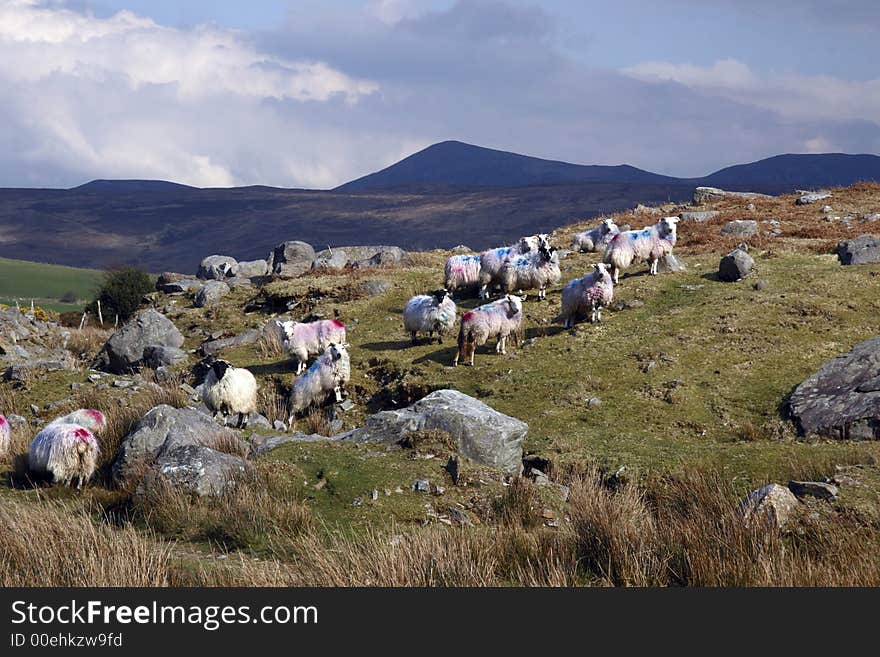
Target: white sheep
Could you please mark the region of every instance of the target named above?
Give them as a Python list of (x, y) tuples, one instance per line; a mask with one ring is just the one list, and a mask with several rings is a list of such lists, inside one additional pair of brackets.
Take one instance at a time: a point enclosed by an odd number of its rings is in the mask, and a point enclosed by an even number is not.
[(445, 263), (444, 272), (445, 287), (452, 292), (462, 289), (475, 288), (480, 284), (481, 255), (451, 255)]
[(486, 304), (466, 313), (462, 316), (458, 339), (458, 348), (452, 366), (456, 366), (461, 359), (473, 366), (475, 348), (486, 343), (491, 338), (497, 338), (495, 353), (506, 354), (506, 340), (511, 336), (517, 337), (522, 323), (522, 300), (517, 296), (509, 294), (493, 302)]
[(210, 359), (210, 368), (203, 383), (201, 396), (205, 404), (216, 415), (233, 413), (238, 414), (237, 427), (246, 428), (249, 415), (257, 411), (257, 383), (253, 374), (247, 369), (234, 367), (226, 361), (217, 359)]
[(442, 344), (443, 333), (454, 326), (457, 314), (457, 308), (446, 289), (439, 289), (428, 295), (418, 295), (411, 298), (404, 307), (404, 329), (411, 334), (412, 343), (416, 345), (417, 333), (428, 333), (429, 340), (433, 338), (433, 333), (437, 331), (439, 344)]
[(604, 263), (595, 263), (593, 271), (580, 278), (572, 280), (563, 288), (561, 296), (562, 309), (561, 318), (563, 319), (565, 328), (569, 328), (574, 325), (579, 317), (584, 317), (589, 313), (591, 322), (601, 321), (601, 312), (602, 308), (609, 305), (613, 299), (613, 281)]
[(306, 323), (287, 321), (280, 324), (283, 334), (283, 346), (290, 355), (297, 358), (296, 375), (303, 372), (310, 357), (324, 353), (330, 344), (341, 344), (346, 342), (346, 332), (344, 323), (338, 320), (319, 320)]
[(618, 227), (614, 221), (610, 218), (604, 220), (598, 225), (591, 229), (575, 234), (572, 244), (572, 248), (576, 251), (583, 252), (596, 252), (601, 248), (605, 248), (610, 241), (616, 234), (620, 232)]
[(633, 230), (619, 233), (612, 238), (605, 250), (603, 261), (611, 266), (614, 283), (617, 284), (620, 271), (629, 267), (634, 261), (638, 262), (645, 261), (649, 262), (649, 272), (652, 276), (657, 274), (657, 266), (660, 259), (665, 256), (671, 254), (677, 238), (676, 227), (679, 217), (665, 217), (656, 224), (640, 230)]
[(538, 299), (546, 298), (546, 286), (557, 284), (561, 278), (558, 253), (555, 247), (546, 248), (542, 246), (537, 252), (512, 256), (508, 257), (497, 274), (491, 282), (499, 286), (504, 295), (516, 291), (520, 293), (525, 290), (538, 289)]
[(107, 421), (105, 415), (100, 411), (93, 409), (78, 409), (66, 415), (53, 420), (51, 424), (76, 424), (84, 427), (88, 429), (93, 433), (98, 434), (106, 428)]
[(11, 432), (9, 423), (4, 415), (0, 413), (0, 457), (5, 456), (9, 451), (11, 443)]
[(343, 399), (342, 390), (344, 385), (350, 381), (350, 359), (347, 349), (347, 345), (339, 344), (330, 344), (325, 351), (311, 366), (307, 371), (295, 379), (289, 397), (289, 405), (290, 413), (289, 424), (293, 423), (295, 416), (312, 406), (316, 406), (323, 402), (332, 391), (335, 395), (335, 400), (340, 403)]
[(70, 485), (76, 478), (78, 490), (91, 478), (95, 470), (100, 452), (97, 440), (92, 432), (79, 424), (53, 422), (41, 430), (33, 439), (29, 449), (29, 467), (32, 473), (39, 476), (51, 475), (55, 484)]
[(488, 287), (495, 279), (507, 260), (513, 256), (538, 252), (543, 246), (546, 250), (550, 248), (548, 234), (537, 234), (520, 238), (516, 246), (500, 247), (482, 252), (480, 256), (480, 270), (479, 275), (480, 291), (479, 296), (484, 299), (489, 297)]

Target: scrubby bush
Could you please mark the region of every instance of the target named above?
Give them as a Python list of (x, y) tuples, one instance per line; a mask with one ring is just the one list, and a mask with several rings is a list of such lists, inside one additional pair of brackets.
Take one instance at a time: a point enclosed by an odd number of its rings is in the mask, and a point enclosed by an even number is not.
[(97, 313), (97, 302), (100, 301), (102, 313), (106, 321), (114, 318), (118, 314), (120, 321), (126, 320), (137, 311), (144, 296), (153, 290), (153, 285), (149, 274), (136, 268), (122, 268), (106, 272), (95, 299), (89, 307), (90, 312)]

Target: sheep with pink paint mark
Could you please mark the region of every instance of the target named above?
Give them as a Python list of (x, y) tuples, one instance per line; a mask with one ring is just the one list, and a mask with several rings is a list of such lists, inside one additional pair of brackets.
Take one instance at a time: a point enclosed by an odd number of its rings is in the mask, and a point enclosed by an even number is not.
[(523, 319), (522, 300), (517, 296), (509, 294), (493, 302), (481, 306), (464, 314), (461, 320), (458, 341), (458, 348), (452, 365), (456, 367), (460, 359), (473, 366), (476, 347), (484, 344), (491, 338), (497, 338), (495, 352), (501, 354), (506, 354), (506, 342), (509, 337), (518, 338)]
[(444, 273), (445, 287), (452, 294), (459, 290), (475, 289), (480, 285), (481, 256), (474, 254), (463, 254), (450, 256), (445, 263)]
[(515, 246), (499, 247), (482, 252), (480, 256), (480, 270), (479, 274), (480, 298), (489, 298), (488, 288), (496, 279), (504, 265), (512, 258), (521, 255), (536, 253), (542, 248), (550, 249), (549, 236), (546, 234), (537, 234), (521, 238)]
[(102, 412), (95, 409), (78, 409), (65, 416), (59, 417), (52, 421), (52, 424), (76, 424), (84, 427), (96, 434), (102, 432), (106, 427), (107, 421), (106, 417)]
[(9, 451), (11, 443), (11, 429), (8, 421), (4, 415), (0, 413), (0, 457), (5, 456)]
[(606, 247), (613, 237), (621, 231), (613, 220), (608, 218), (593, 228), (576, 234), (573, 239), (572, 247), (575, 251), (582, 252), (595, 252)]
[(91, 478), (95, 471), (100, 451), (97, 440), (91, 431), (79, 424), (52, 422), (37, 434), (31, 442), (29, 450), (29, 469), (35, 476), (50, 476), (55, 484), (65, 486), (70, 485), (76, 480), (78, 489)]
[(340, 344), (346, 342), (346, 332), (344, 323), (338, 320), (319, 320), (311, 322), (280, 322), (279, 327), (282, 334), (282, 344), (285, 350), (298, 361), (296, 375), (305, 371), (307, 362), (310, 357), (321, 354), (332, 344)]
[(677, 239), (676, 225), (679, 217), (665, 217), (656, 224), (643, 229), (621, 232), (612, 238), (605, 251), (603, 258), (604, 263), (610, 265), (614, 283), (617, 285), (620, 271), (627, 268), (634, 262), (648, 261), (649, 267), (649, 272), (652, 276), (657, 274), (657, 266), (660, 259), (671, 254)]
[(613, 280), (604, 263), (595, 263), (593, 271), (580, 278), (572, 280), (563, 288), (561, 297), (562, 301), (561, 319), (563, 319), (565, 328), (573, 327), (578, 319), (586, 317), (589, 313), (591, 322), (600, 322), (602, 308), (608, 306), (613, 300)]

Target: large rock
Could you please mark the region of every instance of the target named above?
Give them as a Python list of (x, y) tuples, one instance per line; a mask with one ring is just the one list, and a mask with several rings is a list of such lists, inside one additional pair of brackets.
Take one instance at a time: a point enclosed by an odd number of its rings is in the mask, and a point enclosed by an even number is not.
[(195, 307), (204, 307), (216, 304), (216, 303), (230, 292), (230, 287), (224, 282), (216, 280), (208, 280), (195, 296), (194, 303)]
[(194, 290), (199, 290), (202, 286), (204, 281), (194, 278), (181, 278), (179, 279), (161, 281), (157, 282), (157, 290), (170, 294), (184, 294)]
[(398, 246), (379, 245), (345, 246), (321, 251), (316, 254), (316, 260), (327, 260), (339, 250), (343, 250), (347, 257), (347, 264), (352, 265), (358, 262), (365, 262), (379, 255), (377, 260), (381, 260), (398, 263), (406, 260), (406, 252)]
[(791, 418), (802, 435), (815, 434), (844, 439), (880, 439), (880, 336), (856, 345), (849, 353), (834, 358), (823, 365), (818, 372), (799, 385), (790, 396), (788, 407)]
[(774, 483), (753, 491), (741, 502), (739, 509), (747, 522), (761, 521), (768, 522), (780, 528), (784, 527), (797, 509), (799, 503), (794, 494), (786, 487)]
[(679, 217), (682, 222), (694, 222), (703, 223), (719, 215), (720, 211), (688, 211), (679, 213)]
[(825, 192), (809, 192), (800, 196), (796, 201), (796, 205), (801, 205), (812, 204), (831, 197), (831, 193)]
[(259, 260), (245, 261), (238, 262), (238, 267), (236, 272), (236, 276), (244, 278), (258, 278), (268, 275), (269, 271), (269, 266), (267, 261), (263, 259), (257, 259)]
[(706, 201), (718, 200), (729, 197), (750, 199), (757, 198), (768, 198), (768, 195), (752, 192), (741, 192), (729, 191), (713, 187), (702, 186), (696, 188), (693, 195), (693, 205), (700, 205)]
[(871, 235), (863, 235), (856, 238), (839, 243), (837, 248), (837, 252), (839, 260), (843, 265), (851, 265), (876, 263), (880, 262), (880, 237)]
[(311, 264), (312, 269), (324, 269), (337, 270), (344, 269), (348, 263), (348, 257), (345, 251), (339, 250), (335, 250), (331, 252), (321, 252)]
[(744, 238), (752, 237), (758, 234), (758, 225), (756, 220), (735, 220), (729, 222), (722, 227), (721, 232), (722, 235)]
[[(150, 463), (165, 453), (178, 447), (197, 445), (209, 446), (219, 439), (234, 442), (238, 440), (235, 431), (218, 426), (211, 417), (193, 408), (183, 408), (179, 409), (166, 405), (160, 405), (150, 410), (138, 423), (133, 431), (121, 441), (112, 469), (114, 478), (118, 480), (125, 477), (133, 465), (144, 461)], [(247, 449), (242, 443), (242, 453)]]
[(350, 261), (351, 266), (357, 268), (385, 267), (397, 265), (404, 261), (405, 252), (398, 247), (383, 247), (368, 258), (352, 261)]
[(183, 350), (178, 348), (167, 346), (152, 345), (144, 349), (143, 360), (143, 364), (148, 367), (155, 369), (164, 366), (172, 366), (178, 364), (187, 360), (188, 354)]
[(212, 280), (222, 280), (236, 275), (238, 264), (234, 258), (228, 256), (216, 255), (212, 255), (203, 259), (200, 264), (197, 275), (198, 278)]
[(127, 373), (141, 366), (145, 350), (151, 346), (159, 346), (179, 348), (183, 345), (184, 337), (171, 321), (153, 308), (141, 312), (111, 336), (99, 354), (97, 364), (99, 368), (114, 373)]
[(237, 482), (243, 480), (252, 466), (242, 458), (214, 450), (205, 446), (192, 444), (178, 446), (162, 452), (157, 459), (153, 471), (143, 480), (139, 493), (148, 493), (156, 477), (162, 477), (174, 487), (199, 497), (219, 496), (232, 490)]
[(721, 259), (719, 267), (719, 277), (722, 281), (733, 282), (740, 280), (748, 276), (751, 272), (754, 266), (754, 260), (745, 250), (737, 248), (733, 251)]
[(519, 474), (522, 466), (522, 442), (528, 430), (527, 423), (500, 413), (478, 400), (455, 390), (443, 389), (432, 393), (406, 408), (380, 412), (367, 418), (366, 425), (338, 437), (343, 440), (393, 442), (410, 432), (427, 429), (447, 431), (454, 438), (459, 453), (477, 463), (499, 469), (509, 473)]
[(673, 254), (669, 254), (659, 259), (657, 269), (658, 273), (671, 273), (688, 270), (685, 263), (680, 260)]
[(264, 333), (259, 329), (252, 329), (235, 336), (209, 341), (204, 343), (199, 347), (199, 351), (204, 355), (214, 355), (227, 348), (241, 346), (256, 343)]
[(302, 241), (287, 241), (276, 246), (272, 254), (272, 273), (281, 277), (290, 278), (298, 276), (311, 268), (311, 264), (315, 259), (315, 253), (312, 246)]

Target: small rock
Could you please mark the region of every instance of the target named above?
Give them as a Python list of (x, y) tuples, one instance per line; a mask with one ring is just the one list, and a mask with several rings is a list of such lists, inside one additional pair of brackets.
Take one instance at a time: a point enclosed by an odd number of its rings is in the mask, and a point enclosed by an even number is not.
[(691, 211), (687, 212), (683, 212), (678, 215), (681, 222), (694, 222), (703, 223), (719, 215), (720, 211)]
[(590, 407), (594, 407), (598, 406), (602, 404), (602, 400), (600, 398), (596, 397), (592, 397), (592, 398), (587, 399), (586, 404)]
[(721, 230), (722, 235), (744, 238), (752, 237), (758, 234), (758, 225), (756, 220), (734, 220), (724, 225)]
[(760, 291), (766, 288), (769, 283), (768, 279), (761, 279), (753, 284), (753, 290)]
[(286, 432), (288, 427), (287, 427), (286, 423), (280, 420), (275, 420), (273, 423), (273, 429), (277, 431)]
[(373, 501), (377, 501), (379, 496), (378, 491), (377, 489), (373, 489), (371, 492), (371, 500)]
[(740, 504), (739, 509), (745, 519), (750, 522), (757, 518), (762, 518), (780, 528), (786, 524), (798, 506), (798, 501), (794, 494), (787, 488), (774, 483), (751, 492)]
[(352, 503), (354, 507), (361, 507), (363, 504), (363, 500), (359, 497), (354, 499)]
[(113, 386), (119, 388), (127, 388), (133, 385), (132, 381), (124, 379), (117, 379), (113, 381)]
[(837, 252), (839, 260), (842, 265), (853, 265), (875, 263), (880, 262), (880, 237), (872, 235), (863, 235), (853, 239), (838, 243)]
[(339, 406), (340, 410), (346, 412), (350, 410), (355, 407), (355, 403), (350, 399), (345, 399)]
[(827, 214), (831, 213), (833, 210), (832, 206), (828, 205), (824, 205), (822, 209), (822, 213)]
[(823, 200), (832, 196), (829, 192), (810, 192), (802, 195), (796, 201), (796, 205), (802, 205), (811, 204), (821, 200)]
[(430, 494), (431, 488), (429, 480), (425, 479), (421, 479), (414, 482), (412, 486), (412, 490), (418, 493)]
[(754, 259), (747, 253), (739, 249), (736, 249), (729, 254), (723, 257), (719, 266), (719, 277), (722, 281), (733, 282), (740, 280), (748, 276), (751, 272), (754, 265)]
[(535, 337), (531, 337), (533, 338), (529, 338), (523, 342), (522, 347), (523, 348), (527, 348), (532, 346), (537, 343), (538, 339)]
[(657, 269), (658, 273), (672, 273), (687, 270), (687, 266), (672, 254), (668, 254), (658, 260)]
[(88, 375), (88, 380), (93, 383), (100, 381), (102, 377), (98, 374), (93, 373)]
[(40, 410), (39, 406), (35, 405), (36, 404), (31, 404), (30, 407), (32, 414), (36, 415), (38, 414)]
[(437, 496), (443, 495), (446, 491), (446, 489), (444, 486), (436, 484), (432, 486), (432, 493)]
[(839, 491), (838, 487), (830, 483), (806, 481), (788, 481), (788, 488), (796, 497), (800, 498), (808, 496), (828, 501), (835, 501)]
[(620, 300), (615, 304), (614, 308), (619, 311), (637, 308), (642, 307), (645, 305), (643, 301), (638, 300), (634, 300), (628, 301)]

